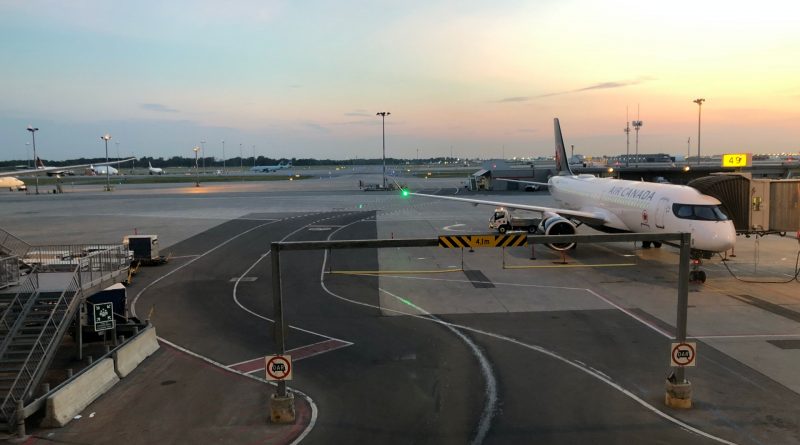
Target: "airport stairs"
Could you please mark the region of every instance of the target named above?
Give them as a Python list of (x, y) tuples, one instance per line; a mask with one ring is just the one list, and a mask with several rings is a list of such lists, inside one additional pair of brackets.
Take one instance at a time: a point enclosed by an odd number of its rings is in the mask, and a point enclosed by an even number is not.
[(23, 405), (33, 398), (35, 389), (39, 385), (47, 370), (63, 337), (79, 309), (83, 294), (80, 282), (80, 273), (77, 266), (73, 277), (67, 288), (60, 292), (44, 292), (39, 289), (38, 274), (30, 274), (17, 293), (2, 295), (3, 312), (0, 319), (0, 334), (2, 338), (0, 345), (0, 422), (5, 422), (11, 429), (15, 423), (18, 401), (22, 401)]

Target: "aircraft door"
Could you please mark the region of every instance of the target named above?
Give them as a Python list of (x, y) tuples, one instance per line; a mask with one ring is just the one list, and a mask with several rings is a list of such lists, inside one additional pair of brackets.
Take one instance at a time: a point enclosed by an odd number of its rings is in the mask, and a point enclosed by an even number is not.
[(659, 201), (657, 205), (655, 219), (655, 225), (657, 228), (664, 229), (665, 225), (665, 219), (666, 213), (669, 208), (669, 199), (663, 196)]

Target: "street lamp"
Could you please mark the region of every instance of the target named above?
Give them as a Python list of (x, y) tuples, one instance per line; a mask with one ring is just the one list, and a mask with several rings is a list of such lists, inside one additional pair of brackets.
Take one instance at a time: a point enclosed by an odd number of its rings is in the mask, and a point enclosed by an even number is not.
[(221, 141), (222, 145), (222, 152), (223, 164), (223, 168), (222, 173), (225, 174), (226, 172), (226, 167), (225, 148), (225, 141), (223, 140)]
[(196, 178), (196, 182), (195, 187), (199, 187), (200, 183), (199, 182), (198, 159), (198, 152), (200, 148), (196, 146), (192, 148), (195, 154), (195, 166)]
[(113, 138), (107, 133), (99, 138), (104, 141), (105, 145), (106, 169), (106, 176), (107, 182), (106, 186), (105, 191), (111, 191), (110, 182), (110, 169), (108, 155), (108, 141)]
[(30, 145), (32, 145), (28, 142), (25, 143), (26, 147), (26, 151), (27, 165), (29, 169), (30, 167)]
[(385, 146), (385, 116), (392, 114), (389, 112), (379, 112), (375, 114), (382, 116), (382, 132), (383, 138), (382, 136), (383, 144), (382, 142), (383, 150), (383, 188), (386, 189), (386, 169)]
[(697, 157), (698, 155), (697, 163), (700, 164), (701, 142), (701, 115), (702, 105), (705, 100), (704, 98), (699, 98), (692, 101), (699, 105), (698, 112), (698, 138)]
[[(27, 129), (32, 135), (32, 139), (34, 163), (34, 169), (38, 169), (36, 153), (35, 138), (35, 132), (39, 130), (38, 128), (35, 128), (29, 125)], [(34, 173), (36, 183), (35, 190), (35, 194), (39, 195), (39, 187), (38, 174)]]
[(629, 166), (629, 136), (630, 130), (629, 123), (630, 122), (626, 121), (626, 128), (625, 126), (624, 131), (626, 134), (626, 167)]

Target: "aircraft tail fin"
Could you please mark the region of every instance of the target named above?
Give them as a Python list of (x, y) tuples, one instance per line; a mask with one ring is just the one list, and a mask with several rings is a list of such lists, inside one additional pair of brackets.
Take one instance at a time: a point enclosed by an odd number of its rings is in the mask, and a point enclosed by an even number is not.
[(153, 168), (150, 161), (148, 163), (149, 168), (152, 169)]
[(42, 160), (38, 157), (36, 159), (36, 167), (39, 168), (45, 168), (45, 166)]
[(554, 118), (555, 148), (556, 171), (561, 175), (574, 175), (569, 165), (569, 160), (567, 157), (559, 120), (558, 118)]

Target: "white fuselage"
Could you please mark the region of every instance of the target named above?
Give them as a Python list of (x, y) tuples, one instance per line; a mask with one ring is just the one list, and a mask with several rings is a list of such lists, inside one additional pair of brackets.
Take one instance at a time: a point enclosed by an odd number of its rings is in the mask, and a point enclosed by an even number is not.
[(0, 177), (0, 188), (7, 188), (13, 191), (22, 190), (26, 190), (27, 188), (24, 182), (15, 177)]
[[(96, 175), (117, 175), (119, 171), (115, 168), (110, 166), (97, 166), (93, 168), (93, 169)], [(107, 172), (108, 169), (108, 174)]]
[(685, 205), (684, 210), (696, 208), (714, 213), (710, 207), (720, 205), (719, 201), (712, 197), (702, 194), (695, 189), (687, 186), (623, 180), (607, 178), (598, 178), (591, 175), (555, 176), (550, 178), (549, 187), (551, 195), (565, 209), (585, 211), (603, 215), (607, 222), (600, 227), (595, 227), (601, 230), (632, 232), (686, 232), (692, 234), (692, 248), (712, 252), (720, 252), (731, 249), (735, 243), (736, 232), (732, 220), (711, 220), (690, 216), (679, 217), (673, 213), (673, 204)]

